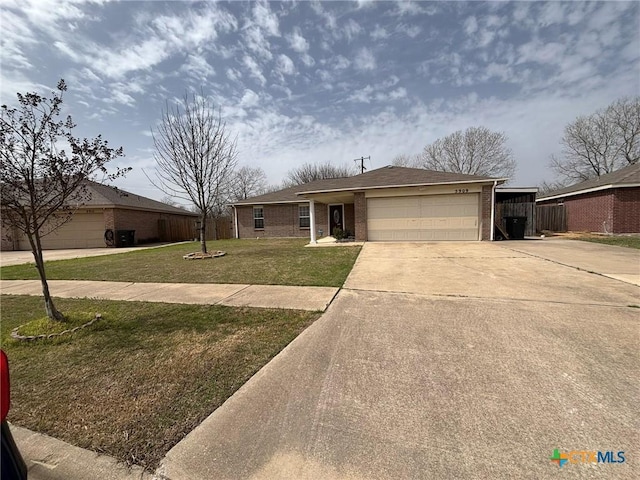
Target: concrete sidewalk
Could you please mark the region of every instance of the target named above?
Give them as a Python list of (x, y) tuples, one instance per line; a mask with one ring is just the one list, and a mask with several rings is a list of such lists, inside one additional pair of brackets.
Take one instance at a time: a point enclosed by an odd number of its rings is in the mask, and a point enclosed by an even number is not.
[[(69, 298), (89, 298), (117, 300), (235, 306), (290, 309), (314, 311), (324, 311), (331, 302), (339, 289), (334, 287), (287, 286), (271, 285), (223, 284), (146, 283), (87, 281), (49, 280), (48, 284), (52, 295), (56, 297)], [(19, 295), (42, 295), (40, 280), (0, 280), (0, 293)]]

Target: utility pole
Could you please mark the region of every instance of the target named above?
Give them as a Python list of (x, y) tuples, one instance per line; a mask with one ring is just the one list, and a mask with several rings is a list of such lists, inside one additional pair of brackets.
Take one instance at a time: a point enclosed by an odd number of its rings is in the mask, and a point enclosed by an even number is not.
[(364, 165), (364, 161), (365, 159), (370, 160), (371, 157), (369, 156), (367, 157), (363, 157), (355, 159), (354, 158), (354, 162), (360, 162), (360, 172), (361, 174), (365, 172), (366, 168)]

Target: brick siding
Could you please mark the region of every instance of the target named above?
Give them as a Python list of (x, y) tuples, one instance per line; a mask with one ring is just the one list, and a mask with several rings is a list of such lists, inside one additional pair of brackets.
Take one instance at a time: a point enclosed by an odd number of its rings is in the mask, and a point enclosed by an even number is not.
[(623, 188), (611, 189), (540, 202), (537, 205), (553, 205), (564, 203), (567, 216), (567, 228), (571, 231), (579, 231), (609, 233), (640, 233), (640, 186), (630, 188)]
[[(272, 204), (262, 205), (264, 214), (264, 229), (254, 229), (253, 206), (236, 206), (238, 226), (238, 233), (240, 238), (262, 238), (285, 237), (310, 237), (310, 228), (299, 228), (299, 204)], [(321, 229), (323, 236), (330, 235), (328, 223), (328, 204), (314, 202), (316, 235)], [(353, 204), (344, 204), (344, 217), (346, 230), (354, 231), (354, 215)]]
[(177, 215), (157, 212), (121, 209), (113, 209), (110, 214), (105, 210), (105, 226), (113, 225), (112, 229), (115, 231), (120, 230), (135, 230), (135, 244), (159, 241), (160, 236), (158, 220), (175, 218), (182, 219), (186, 219), (190, 222), (195, 222), (197, 218), (186, 215)]
[(355, 241), (367, 241), (367, 203), (364, 192), (356, 192), (354, 195), (354, 210), (355, 224), (354, 228), (355, 232)]
[(640, 187), (634, 187), (630, 188), (620, 188), (614, 190), (614, 195), (613, 216), (614, 220), (613, 229), (613, 233), (640, 233)]
[(264, 219), (264, 229), (254, 229), (253, 206), (236, 206), (238, 223), (238, 232), (240, 238), (260, 238), (283, 237), (310, 237), (310, 228), (300, 228), (299, 223), (299, 204), (285, 204), (263, 205)]
[(491, 237), (491, 229), (493, 228), (491, 216), (491, 206), (493, 185), (486, 185), (482, 187), (480, 203), (481, 213), (481, 240), (489, 241)]

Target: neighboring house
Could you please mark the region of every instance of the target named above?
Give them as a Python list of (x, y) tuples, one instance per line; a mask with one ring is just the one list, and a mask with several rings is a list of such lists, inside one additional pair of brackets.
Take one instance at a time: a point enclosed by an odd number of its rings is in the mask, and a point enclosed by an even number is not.
[(633, 164), (611, 173), (545, 194), (540, 196), (536, 201), (538, 206), (565, 205), (567, 229), (571, 231), (583, 231), (609, 233), (640, 233), (640, 164)]
[(236, 238), (277, 237), (310, 237), (312, 244), (318, 235), (331, 235), (335, 228), (348, 231), (359, 241), (491, 240), (493, 236), (492, 226), (494, 189), (506, 179), (388, 166), (351, 177), (320, 180), (254, 197), (234, 203), (234, 229)]
[[(42, 237), (42, 245), (44, 249), (87, 248), (94, 248), (119, 245), (122, 238), (135, 244), (159, 241), (176, 241), (193, 239), (195, 235), (195, 223), (198, 218), (197, 214), (116, 188), (88, 181), (87, 187), (91, 197), (84, 205), (75, 210), (72, 219), (53, 232)], [(27, 237), (11, 226), (6, 224), (3, 216), (2, 229), (2, 250), (31, 250)]]

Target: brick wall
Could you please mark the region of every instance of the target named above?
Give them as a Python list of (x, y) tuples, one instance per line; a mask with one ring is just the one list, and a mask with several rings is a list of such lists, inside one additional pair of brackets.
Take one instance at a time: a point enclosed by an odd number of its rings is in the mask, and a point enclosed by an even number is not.
[(367, 204), (364, 192), (356, 192), (354, 195), (354, 221), (355, 241), (367, 241)]
[(640, 233), (640, 187), (634, 187), (632, 188), (620, 188), (614, 190), (613, 219), (613, 233)]
[(122, 209), (113, 209), (110, 214), (105, 211), (105, 225), (107, 229), (112, 220), (113, 227), (111, 227), (114, 231), (121, 230), (135, 230), (135, 244), (158, 241), (160, 236), (158, 225), (158, 220), (175, 218), (186, 219), (191, 222), (195, 222), (196, 218), (186, 215), (178, 215), (156, 212)]
[(603, 191), (593, 192), (581, 195), (572, 196), (564, 198), (564, 202), (567, 218), (567, 227), (569, 231), (578, 231), (599, 232), (612, 231), (614, 218), (613, 214), (614, 194), (612, 190), (605, 190)]
[[(264, 229), (254, 229), (253, 206), (242, 206), (236, 207), (238, 223), (238, 232), (240, 238), (247, 238), (294, 237), (310, 237), (310, 228), (299, 228), (299, 204), (285, 204), (263, 205), (264, 213)], [(317, 216), (319, 212), (318, 205), (316, 205), (316, 222), (318, 222)]]
[(480, 203), (481, 213), (481, 240), (490, 240), (491, 236), (491, 228), (493, 228), (491, 216), (492, 189), (492, 185), (486, 185), (482, 187)]

